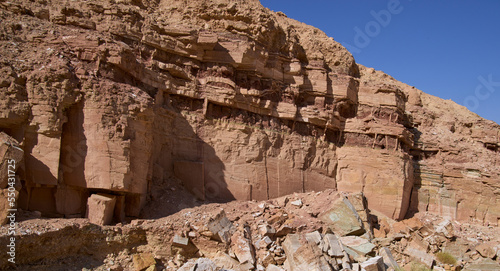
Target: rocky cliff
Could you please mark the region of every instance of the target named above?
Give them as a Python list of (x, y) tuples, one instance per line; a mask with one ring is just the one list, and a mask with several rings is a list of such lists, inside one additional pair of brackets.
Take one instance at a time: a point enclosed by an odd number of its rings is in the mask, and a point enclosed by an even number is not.
[[(258, 1), (216, 1), (128, 0), (98, 1), (22, 0), (13, 2), (0, 1), (0, 129), (6, 152), (1, 152), (4, 164), (17, 145), (25, 152), (17, 170), (18, 208), (39, 211), (45, 216), (92, 217), (113, 216), (116, 222), (127, 216), (139, 216), (146, 203), (157, 200), (155, 191), (171, 186), (178, 180), (200, 200), (214, 201), (270, 199), (293, 193), (331, 189), (348, 192), (363, 192), (370, 208), (397, 220), (417, 212), (427, 212), (460, 220), (500, 226), (500, 125), (483, 119), (459, 105), (424, 93), (381, 72), (359, 65), (345, 48), (319, 30), (262, 7)], [(103, 198), (90, 200), (95, 193)]]

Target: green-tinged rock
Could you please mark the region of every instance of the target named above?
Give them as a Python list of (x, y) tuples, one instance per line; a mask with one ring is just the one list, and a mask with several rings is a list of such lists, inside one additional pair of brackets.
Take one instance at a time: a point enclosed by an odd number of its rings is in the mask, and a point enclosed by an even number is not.
[(330, 229), (334, 232), (342, 236), (351, 235), (362, 235), (365, 231), (360, 222), (359, 216), (352, 210), (340, 199), (333, 203), (332, 208), (320, 215), (320, 219), (327, 224)]

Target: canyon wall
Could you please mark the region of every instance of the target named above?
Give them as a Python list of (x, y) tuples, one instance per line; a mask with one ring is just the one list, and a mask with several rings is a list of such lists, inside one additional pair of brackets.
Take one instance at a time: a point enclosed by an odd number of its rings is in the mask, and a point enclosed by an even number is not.
[(94, 211), (86, 206), (90, 195), (99, 193), (113, 198), (115, 221), (123, 220), (124, 215), (137, 217), (150, 198), (151, 190), (178, 180), (199, 199), (213, 201), (267, 199), (298, 192), (317, 191), (329, 188), (349, 192), (364, 192), (370, 208), (395, 219), (401, 219), (415, 212), (425, 212), (497, 226), (500, 218), (500, 171), (498, 166), (500, 153), (500, 126), (477, 116), (457, 104), (428, 95), (381, 72), (357, 64), (346, 49), (319, 30), (262, 7), (258, 1), (67, 1), (32, 1), (0, 2), (0, 51), (2, 55), (0, 66), (0, 131), (17, 141), (25, 154), (17, 173), (20, 180), (18, 206), (23, 209), (40, 211), (47, 216), (82, 217)]

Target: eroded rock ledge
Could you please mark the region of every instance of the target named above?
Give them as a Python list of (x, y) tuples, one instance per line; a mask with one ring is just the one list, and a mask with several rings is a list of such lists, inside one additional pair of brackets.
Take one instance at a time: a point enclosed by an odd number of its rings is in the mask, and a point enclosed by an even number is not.
[(424, 211), (464, 221), (471, 221), (497, 226), (500, 216), (499, 125), (482, 119), (457, 104), (431, 96), (395, 80), (386, 74), (357, 64), (347, 50), (319, 30), (265, 9), (258, 2), (206, 1), (122, 1), (118, 2), (84, 1), (18, 1), (0, 2), (1, 30), (0, 130), (19, 143), (25, 154), (18, 172), (19, 208), (40, 211), (46, 216), (85, 217), (89, 196), (99, 193), (112, 199), (104, 208), (120, 221), (126, 216), (138, 217), (156, 187), (166, 187), (179, 178), (200, 200), (264, 200), (293, 193), (331, 189), (349, 192), (364, 192), (370, 208), (395, 219), (402, 219), (409, 213)]

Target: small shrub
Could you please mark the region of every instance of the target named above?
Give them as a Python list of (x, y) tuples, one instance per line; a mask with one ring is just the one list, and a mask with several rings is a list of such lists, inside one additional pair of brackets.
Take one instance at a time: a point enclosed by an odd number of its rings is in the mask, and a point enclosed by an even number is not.
[(411, 263), (411, 269), (409, 270), (414, 271), (432, 271), (432, 270), (428, 268), (424, 265), (420, 263), (414, 262)]
[(450, 254), (446, 252), (439, 252), (435, 254), (435, 255), (438, 261), (444, 264), (448, 264), (452, 265), (456, 264), (457, 261), (455, 257)]

